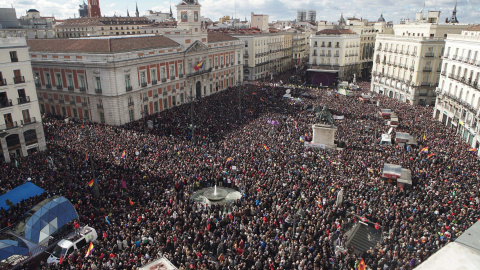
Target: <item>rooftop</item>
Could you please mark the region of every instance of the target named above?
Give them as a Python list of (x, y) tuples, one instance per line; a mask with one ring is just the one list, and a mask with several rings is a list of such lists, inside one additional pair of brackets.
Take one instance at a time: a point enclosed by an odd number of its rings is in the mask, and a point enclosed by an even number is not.
[(479, 25), (475, 25), (470, 27), (465, 30), (466, 31), (480, 31), (480, 23)]
[(326, 29), (316, 32), (316, 35), (337, 35), (352, 34), (356, 34), (355, 32), (349, 29)]
[(208, 42), (210, 43), (215, 42), (230, 41), (237, 40), (239, 39), (223, 33), (210, 31), (208, 33)]
[(164, 36), (156, 35), (158, 36), (125, 36), (119, 37), (97, 38), (67, 39), (37, 39), (27, 40), (27, 43), (30, 48), (30, 52), (80, 52), (103, 53), (121, 52), (148, 49), (172, 47), (180, 46), (178, 43)]

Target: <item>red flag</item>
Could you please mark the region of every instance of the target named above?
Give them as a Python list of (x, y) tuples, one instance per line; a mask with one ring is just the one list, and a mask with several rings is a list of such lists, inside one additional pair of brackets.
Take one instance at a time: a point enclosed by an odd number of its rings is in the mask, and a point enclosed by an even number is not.
[(380, 229), (380, 225), (377, 223), (375, 223), (375, 229), (379, 230)]
[(62, 264), (63, 262), (63, 254), (61, 254), (59, 264)]
[(129, 196), (129, 202), (132, 207), (134, 204), (134, 203)]

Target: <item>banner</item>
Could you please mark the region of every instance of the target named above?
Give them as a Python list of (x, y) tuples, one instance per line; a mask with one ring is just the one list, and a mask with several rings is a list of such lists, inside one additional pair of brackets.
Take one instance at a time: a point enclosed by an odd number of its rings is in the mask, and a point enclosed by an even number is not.
[(335, 115), (333, 115), (333, 119), (338, 120), (343, 120), (344, 119), (344, 115), (339, 116)]

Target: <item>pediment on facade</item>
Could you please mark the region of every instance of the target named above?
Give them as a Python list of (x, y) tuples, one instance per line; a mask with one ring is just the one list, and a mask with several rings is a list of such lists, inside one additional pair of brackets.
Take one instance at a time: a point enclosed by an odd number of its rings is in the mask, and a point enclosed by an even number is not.
[(187, 48), (186, 53), (198, 52), (203, 51), (207, 51), (208, 49), (208, 47), (203, 43), (197, 40), (191, 46)]

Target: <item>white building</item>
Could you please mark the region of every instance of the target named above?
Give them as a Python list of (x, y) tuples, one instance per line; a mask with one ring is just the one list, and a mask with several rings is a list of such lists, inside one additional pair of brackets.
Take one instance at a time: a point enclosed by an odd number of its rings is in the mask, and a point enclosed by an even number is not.
[(270, 79), (269, 77), (273, 76), (292, 67), (292, 45), (293, 39), (292, 34), (280, 33), (275, 34), (232, 34), (232, 36), (236, 37), (244, 42), (243, 55), (244, 60), (243, 65), (244, 73), (244, 80)]
[(311, 68), (323, 70), (333, 70), (338, 71), (338, 76), (340, 80), (352, 80), (355, 73), (358, 78), (360, 71), (359, 49), (360, 47), (360, 35), (356, 34), (354, 31), (346, 29), (325, 29), (311, 36), (310, 41), (309, 64)]
[(440, 121), (448, 127), (453, 129), (474, 148), (480, 147), (480, 135), (478, 126), (480, 102), (480, 24), (469, 28), (458, 35), (448, 35), (445, 45), (445, 52), (443, 56), (443, 61), (439, 86), (437, 89), (437, 101), (435, 105), (434, 118)]
[(2, 120), (0, 120), (0, 139), (1, 149), (0, 160), (10, 162), (12, 158), (24, 156), (35, 152), (44, 150), (46, 146), (40, 112), (36, 93), (27, 43), (24, 38), (4, 38), (0, 40), (0, 112), (2, 115)]
[(255, 15), (252, 11), (251, 16), (251, 27), (253, 28), (257, 28), (262, 31), (268, 31), (269, 27), (269, 25), (268, 21), (269, 17), (268, 15), (256, 14)]
[(31, 54), (41, 108), (44, 112), (113, 125), (121, 125), (141, 118), (146, 114), (153, 114), (187, 102), (191, 98), (201, 98), (225, 89), (236, 84), (243, 79), (242, 66), (242, 56), (243, 42), (231, 36), (215, 32), (207, 33), (206, 27), (201, 21), (200, 5), (195, 2), (183, 2), (176, 7), (179, 20), (177, 29), (168, 28), (163, 30), (163, 35), (144, 35), (53, 40), (28, 40), (31, 50)]
[(434, 11), (429, 11), (427, 17), (423, 17), (423, 9), (417, 14), (415, 22), (407, 22), (393, 26), (394, 35), (377, 35), (375, 47), (375, 60), (373, 64), (372, 75), (372, 83), (371, 90), (410, 104), (431, 105), (435, 105), (435, 89), (438, 84), (446, 35), (459, 33), (468, 26), (456, 24), (438, 24), (440, 17), (440, 12)]

